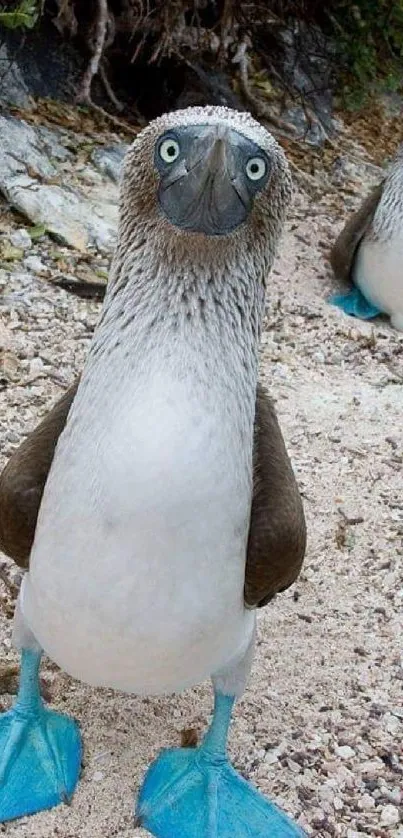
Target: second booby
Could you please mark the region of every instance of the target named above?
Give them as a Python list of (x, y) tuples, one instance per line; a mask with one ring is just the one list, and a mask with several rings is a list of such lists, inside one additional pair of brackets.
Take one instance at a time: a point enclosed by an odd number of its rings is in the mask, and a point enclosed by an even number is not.
[(370, 319), (380, 314), (389, 315), (393, 327), (403, 332), (403, 147), (401, 145), (386, 176), (381, 183), (374, 188), (358, 210), (348, 221), (331, 249), (331, 262), (336, 278), (342, 281), (350, 281), (353, 287), (348, 293), (333, 295), (332, 302), (349, 314), (365, 319)]

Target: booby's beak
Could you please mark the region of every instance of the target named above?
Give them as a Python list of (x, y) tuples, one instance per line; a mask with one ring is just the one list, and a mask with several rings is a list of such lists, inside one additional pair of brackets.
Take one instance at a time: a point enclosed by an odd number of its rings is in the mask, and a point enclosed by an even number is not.
[(160, 176), (158, 199), (161, 210), (173, 225), (182, 229), (208, 235), (227, 235), (245, 221), (252, 207), (255, 195), (267, 182), (270, 170), (269, 158), (256, 144), (236, 131), (222, 125), (196, 125), (183, 127), (165, 133), (157, 142), (155, 152), (155, 164)]

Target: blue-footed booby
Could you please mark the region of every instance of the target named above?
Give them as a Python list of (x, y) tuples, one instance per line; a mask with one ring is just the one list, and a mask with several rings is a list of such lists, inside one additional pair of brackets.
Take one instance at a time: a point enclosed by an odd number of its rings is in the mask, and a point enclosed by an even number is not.
[(148, 770), (136, 800), (136, 821), (158, 838), (289, 838), (303, 834), (297, 825), (237, 773), (228, 760), (226, 745), (233, 704), (244, 690), (253, 657), (257, 609), (293, 583), (299, 573), (305, 552), (306, 530), (301, 500), (272, 404), (258, 380), (258, 353), (267, 282), (291, 196), (291, 180), (285, 156), (274, 138), (248, 114), (221, 107), (195, 107), (158, 117), (137, 136), (127, 154), (122, 175), (118, 240), (104, 303), (81, 377), (14, 454), (0, 477), (0, 547), (26, 569), (14, 617), (13, 641), (21, 651), (20, 689), (13, 707), (0, 718), (0, 822), (29, 814), (70, 799), (80, 776), (81, 738), (77, 722), (48, 708), (40, 696), (38, 674), (42, 650), (70, 675), (94, 686), (107, 686), (130, 693), (155, 695), (181, 691), (211, 677), (215, 696), (213, 720), (199, 748), (165, 749)]
[(399, 149), (389, 170), (382, 182), (376, 186), (348, 221), (334, 244), (330, 254), (332, 268), (337, 279), (351, 282), (353, 286), (348, 293), (334, 295), (330, 300), (348, 314), (365, 319), (370, 319), (380, 314), (388, 315), (394, 328), (403, 332), (403, 144)]

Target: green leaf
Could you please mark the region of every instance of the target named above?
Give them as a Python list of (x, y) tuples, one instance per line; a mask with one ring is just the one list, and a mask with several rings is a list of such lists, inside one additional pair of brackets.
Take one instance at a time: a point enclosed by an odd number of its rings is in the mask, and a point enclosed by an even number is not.
[(8, 12), (4, 10), (0, 10), (0, 25), (10, 29), (16, 29), (21, 28), (32, 29), (35, 25), (39, 17), (39, 5), (37, 0), (22, 0), (17, 9), (12, 12)]
[(40, 238), (44, 235), (46, 234), (47, 230), (46, 226), (42, 224), (39, 224), (27, 229), (30, 236), (32, 240), (36, 240)]

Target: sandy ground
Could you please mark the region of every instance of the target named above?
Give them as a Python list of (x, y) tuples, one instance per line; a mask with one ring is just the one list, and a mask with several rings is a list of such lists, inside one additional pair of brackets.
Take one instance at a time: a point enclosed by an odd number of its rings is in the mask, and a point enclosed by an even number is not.
[[(309, 546), (304, 570), (296, 585), (259, 614), (259, 640), (253, 672), (246, 694), (235, 711), (230, 752), (236, 766), (262, 790), (286, 808), (311, 835), (326, 836), (397, 838), (403, 837), (403, 776), (402, 643), (403, 577), (402, 571), (403, 335), (394, 332), (385, 319), (366, 324), (347, 317), (326, 303), (331, 278), (324, 253), (340, 222), (326, 199), (314, 208), (307, 197), (299, 195), (291, 213), (278, 262), (269, 283), (266, 324), (262, 346), (262, 375), (276, 400), (281, 423), (303, 495), (309, 530)], [(143, 699), (88, 688), (68, 678), (46, 660), (42, 670), (52, 705), (75, 716), (81, 724), (85, 751), (82, 778), (72, 804), (0, 827), (11, 838), (127, 838), (146, 834), (132, 827), (132, 801), (145, 769), (161, 747), (179, 743), (182, 728), (204, 730), (211, 712), (211, 691), (208, 683), (175, 698)], [(8, 346), (9, 381), (0, 394), (0, 431), (2, 460), (31, 428), (81, 367), (99, 311), (98, 303), (78, 299), (14, 264), (11, 279), (1, 272), (3, 298), (1, 308), (3, 345)], [(0, 592), (1, 662), (16, 660), (10, 642), (11, 597), (5, 585)], [(33, 248), (50, 268), (63, 249), (48, 241)], [(3, 214), (3, 232), (17, 222)], [(0, 695), (0, 707), (7, 708), (12, 696)]]

